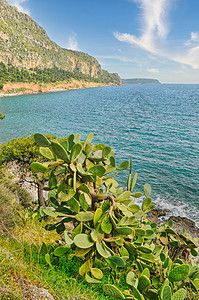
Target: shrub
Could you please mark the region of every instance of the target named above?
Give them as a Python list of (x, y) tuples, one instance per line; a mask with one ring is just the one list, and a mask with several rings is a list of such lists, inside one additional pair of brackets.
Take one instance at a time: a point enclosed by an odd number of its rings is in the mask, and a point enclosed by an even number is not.
[[(137, 177), (137, 173), (132, 176), (132, 159), (117, 165), (114, 156), (114, 151), (108, 146), (102, 144), (92, 145), (93, 134), (91, 132), (83, 142), (78, 134), (68, 136), (66, 140), (61, 143), (54, 141), (50, 141), (44, 136), (38, 133), (33, 137), (40, 146), (40, 153), (49, 160), (44, 164), (37, 162), (31, 164), (32, 170), (41, 174), (48, 174), (49, 178), (47, 190), (51, 207), (39, 209), (41, 214), (45, 214), (53, 218), (57, 218), (57, 222), (46, 226), (46, 230), (55, 230), (64, 236), (65, 244), (54, 250), (54, 256), (63, 256), (68, 254), (68, 248), (72, 249), (71, 260), (74, 256), (82, 258), (82, 264), (78, 273), (85, 278), (88, 283), (103, 284), (103, 291), (108, 295), (117, 299), (160, 299), (164, 300), (175, 299), (185, 299), (186, 295), (197, 294), (199, 287), (199, 265), (195, 265), (192, 261), (188, 263), (175, 255), (170, 257), (170, 253), (175, 253), (185, 252), (193, 255), (197, 255), (196, 249), (197, 245), (186, 236), (185, 232), (179, 234), (172, 229), (172, 221), (165, 225), (158, 227), (156, 223), (148, 222), (147, 213), (155, 207), (150, 196), (151, 188), (147, 182), (144, 186), (144, 192), (133, 192)], [(126, 169), (130, 166), (126, 190), (119, 186), (115, 178), (118, 172)], [(130, 289), (118, 288), (114, 283), (119, 282), (121, 276), (126, 277), (126, 283)], [(103, 271), (107, 267), (110, 271), (109, 282), (103, 282)], [(134, 203), (137, 197), (142, 201), (142, 207)], [(47, 264), (51, 264), (49, 253), (46, 257)], [(70, 231), (65, 225), (70, 222)]]
[(0, 90), (4, 89), (3, 88), (3, 84), (4, 83), (0, 82)]

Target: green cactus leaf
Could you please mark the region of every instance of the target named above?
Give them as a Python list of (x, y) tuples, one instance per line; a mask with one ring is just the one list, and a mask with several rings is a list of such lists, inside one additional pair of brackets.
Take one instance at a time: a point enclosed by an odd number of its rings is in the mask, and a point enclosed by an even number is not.
[(82, 151), (82, 145), (79, 143), (78, 143), (74, 145), (71, 150), (70, 159), (71, 162), (75, 161)]
[(130, 287), (132, 288), (134, 297), (136, 298), (134, 299), (141, 300), (145, 300), (144, 297), (135, 286)]
[(70, 211), (76, 212), (74, 213), (79, 213), (80, 209), (80, 207), (78, 201), (74, 198), (70, 198), (72, 199), (68, 200), (66, 205), (72, 210)]
[(141, 276), (144, 275), (150, 279), (150, 272), (148, 268), (145, 268), (141, 274)]
[(125, 297), (121, 291), (115, 286), (110, 284), (104, 284), (102, 288), (105, 294), (113, 298), (118, 299), (125, 299)]
[(109, 146), (107, 146), (103, 148), (102, 153), (102, 157), (105, 158), (108, 156), (111, 151), (111, 147)]
[(185, 264), (177, 266), (175, 268), (170, 271), (169, 275), (169, 279), (171, 282), (185, 280), (187, 277), (189, 273), (190, 268), (189, 265)]
[(146, 183), (144, 186), (144, 193), (146, 197), (150, 197), (149, 196), (151, 192), (151, 188), (150, 184)]
[(90, 271), (90, 263), (88, 259), (84, 264), (83, 263), (79, 269), (79, 275), (82, 276), (83, 276)]
[(171, 300), (172, 298), (172, 294), (171, 289), (169, 285), (165, 285), (167, 286), (164, 286), (162, 293), (162, 299), (165, 300)]
[(84, 148), (88, 143), (89, 145), (92, 141), (94, 136), (93, 132), (90, 132), (86, 138), (84, 144)]
[(91, 277), (87, 274), (85, 275), (85, 279), (88, 283), (97, 284), (101, 283), (102, 282), (98, 280)]
[(90, 234), (93, 241), (96, 242), (98, 241), (98, 235), (96, 230), (93, 230)]
[(100, 176), (100, 177), (104, 175), (106, 171), (106, 170), (103, 166), (97, 165), (95, 165), (89, 169), (88, 172), (92, 174), (93, 175)]
[(54, 158), (52, 151), (48, 148), (46, 147), (41, 147), (40, 146), (39, 151), (41, 154), (42, 155), (46, 158), (50, 160), (53, 160)]
[(181, 288), (175, 292), (172, 297), (172, 300), (184, 300), (186, 296), (187, 292), (185, 289)]
[(91, 212), (79, 212), (75, 217), (78, 221), (83, 222), (89, 221), (93, 220), (94, 214)]
[(109, 216), (105, 216), (102, 221), (101, 224), (101, 228), (106, 234), (110, 234), (112, 230), (112, 224), (110, 220)]
[(61, 142), (61, 144), (67, 152), (69, 149), (69, 144), (67, 140), (63, 140), (65, 141)]
[(152, 250), (150, 248), (142, 246), (138, 246), (137, 249), (138, 250), (144, 253), (152, 253)]
[(126, 191), (124, 192), (117, 197), (117, 201), (121, 201), (128, 200), (131, 195), (131, 192), (130, 191)]
[(52, 149), (54, 154), (60, 159), (65, 160), (63, 161), (69, 162), (69, 158), (68, 154), (63, 146), (57, 142), (53, 141), (52, 140), (51, 145)]
[(59, 257), (64, 255), (64, 254), (68, 252), (68, 248), (61, 246), (59, 247), (57, 247), (54, 251), (53, 253), (54, 255)]
[(84, 194), (80, 194), (79, 197), (79, 202), (81, 206), (84, 211), (88, 211), (86, 210), (90, 207), (89, 206), (85, 198), (85, 195)]
[(43, 173), (47, 171), (47, 167), (44, 165), (38, 162), (33, 162), (33, 164), (32, 162), (30, 166), (32, 170), (32, 171), (38, 173)]
[(169, 218), (168, 225), (170, 228), (173, 227), (173, 221), (174, 220), (170, 219)]
[(119, 250), (121, 255), (123, 259), (128, 259), (129, 258), (129, 254), (127, 249), (125, 247), (121, 247)]
[(112, 157), (111, 155), (110, 160), (111, 166), (115, 168), (116, 166), (116, 161), (113, 155)]
[(138, 173), (135, 173), (132, 180), (130, 188), (130, 191), (132, 191), (136, 183), (138, 175)]
[(86, 145), (85, 149), (86, 157), (88, 158), (92, 152), (93, 148), (93, 144), (90, 143)]
[(144, 229), (139, 228), (135, 228), (135, 235), (139, 237), (145, 236), (146, 232)]
[(78, 247), (78, 249), (74, 251), (74, 255), (77, 257), (83, 258), (86, 254), (90, 252), (92, 248), (84, 249), (79, 249)]
[(79, 133), (78, 133), (74, 135), (74, 140), (73, 138), (74, 143), (80, 143), (80, 140), (81, 138)]
[(142, 204), (142, 210), (145, 212), (150, 206), (152, 202), (152, 199), (150, 197), (146, 197), (148, 198), (145, 198)]
[(124, 161), (115, 169), (120, 170), (124, 170), (128, 168), (130, 163), (129, 162), (128, 160)]
[(98, 252), (102, 257), (106, 258), (110, 257), (110, 253), (102, 246), (104, 245), (102, 245), (98, 242), (96, 242), (96, 247)]
[(193, 286), (198, 293), (199, 291), (199, 279), (197, 278), (193, 280), (190, 280)]
[(149, 300), (159, 300), (158, 294), (156, 290), (152, 289), (149, 289), (148, 294), (148, 296)]
[(135, 273), (131, 271), (127, 274), (126, 279), (127, 284), (132, 285), (130, 286), (134, 286), (135, 282)]
[(67, 246), (71, 246), (69, 245), (73, 244), (73, 240), (69, 237), (67, 231), (64, 231), (64, 238)]
[(138, 283), (138, 290), (142, 293), (148, 288), (152, 285), (151, 284), (150, 280), (147, 276), (143, 275), (142, 274), (139, 278)]
[(160, 254), (160, 258), (162, 262), (164, 262), (166, 258), (166, 256), (163, 252), (161, 253)]
[(142, 194), (141, 192), (137, 192), (130, 195), (135, 198), (139, 198), (143, 195)]
[(140, 206), (136, 204), (131, 204), (128, 206), (128, 210), (133, 213), (136, 213), (140, 211)]
[(74, 242), (77, 247), (84, 249), (92, 247), (95, 244), (92, 241), (90, 236), (86, 234), (77, 234), (74, 238)]
[(54, 173), (55, 172), (51, 172), (50, 176), (49, 177), (48, 184), (50, 188), (55, 188), (57, 185), (57, 179)]
[(90, 270), (92, 275), (97, 279), (102, 279), (103, 275), (103, 273), (100, 269), (96, 268), (91, 268)]
[(48, 147), (52, 144), (51, 143), (43, 134), (37, 133), (35, 135), (34, 133), (34, 138), (37, 144), (42, 147)]
[(111, 256), (107, 258), (109, 259), (108, 260), (112, 262), (117, 266), (120, 267), (124, 267), (125, 266), (125, 262), (121, 257), (115, 256)]
[(198, 254), (198, 253), (195, 249), (191, 249), (191, 254), (196, 257)]
[(43, 212), (47, 215), (53, 217), (57, 217), (58, 215), (54, 210), (53, 208), (49, 207), (45, 208), (44, 207)]
[(129, 235), (133, 233), (133, 232), (132, 228), (128, 227), (116, 227), (117, 234), (118, 233), (122, 235)]
[(101, 217), (103, 213), (102, 209), (101, 208), (97, 208), (95, 212), (93, 220), (94, 226), (95, 229), (98, 224), (98, 222)]
[(50, 257), (51, 256), (47, 253), (46, 255), (45, 253), (45, 259), (47, 264), (51, 266)]

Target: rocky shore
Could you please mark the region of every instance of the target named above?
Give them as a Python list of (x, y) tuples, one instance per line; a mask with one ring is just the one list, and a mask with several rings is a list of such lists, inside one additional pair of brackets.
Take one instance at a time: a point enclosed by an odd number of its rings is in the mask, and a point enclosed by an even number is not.
[(72, 80), (68, 83), (60, 83), (52, 84), (52, 83), (40, 85), (41, 84), (25, 83), (21, 82), (11, 83), (5, 83), (2, 91), (0, 91), (0, 97), (4, 97), (22, 95), (35, 94), (42, 93), (46, 93), (63, 91), (80, 89), (96, 87), (109, 86), (115, 85), (111, 83), (108, 84), (91, 82)]

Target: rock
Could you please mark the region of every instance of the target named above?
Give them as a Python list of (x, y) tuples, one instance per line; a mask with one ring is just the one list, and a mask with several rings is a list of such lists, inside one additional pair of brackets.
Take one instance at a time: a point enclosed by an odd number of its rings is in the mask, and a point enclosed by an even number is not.
[(196, 228), (195, 222), (185, 217), (176, 216), (172, 216), (168, 219), (172, 219), (173, 223), (173, 229), (180, 233), (182, 232), (183, 228), (185, 229), (187, 234), (190, 234), (192, 238), (198, 237), (199, 239), (199, 229), (197, 226)]

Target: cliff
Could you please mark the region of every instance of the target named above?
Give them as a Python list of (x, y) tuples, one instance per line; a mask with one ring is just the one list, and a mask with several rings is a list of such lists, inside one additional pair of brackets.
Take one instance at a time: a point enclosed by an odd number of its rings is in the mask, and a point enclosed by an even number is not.
[(70, 72), (77, 71), (94, 78), (100, 78), (102, 81), (104, 77), (109, 77), (110, 82), (121, 84), (121, 80), (118, 74), (114, 73), (112, 74), (102, 69), (98, 61), (94, 57), (82, 52), (64, 49), (59, 46), (49, 38), (45, 30), (35, 22), (32, 18), (25, 14), (18, 11), (17, 8), (10, 5), (5, 0), (0, 0), (0, 61), (7, 65), (10, 64), (16, 67), (22, 67), (28, 69), (32, 69), (37, 68), (41, 69), (48, 68), (58, 68)]

